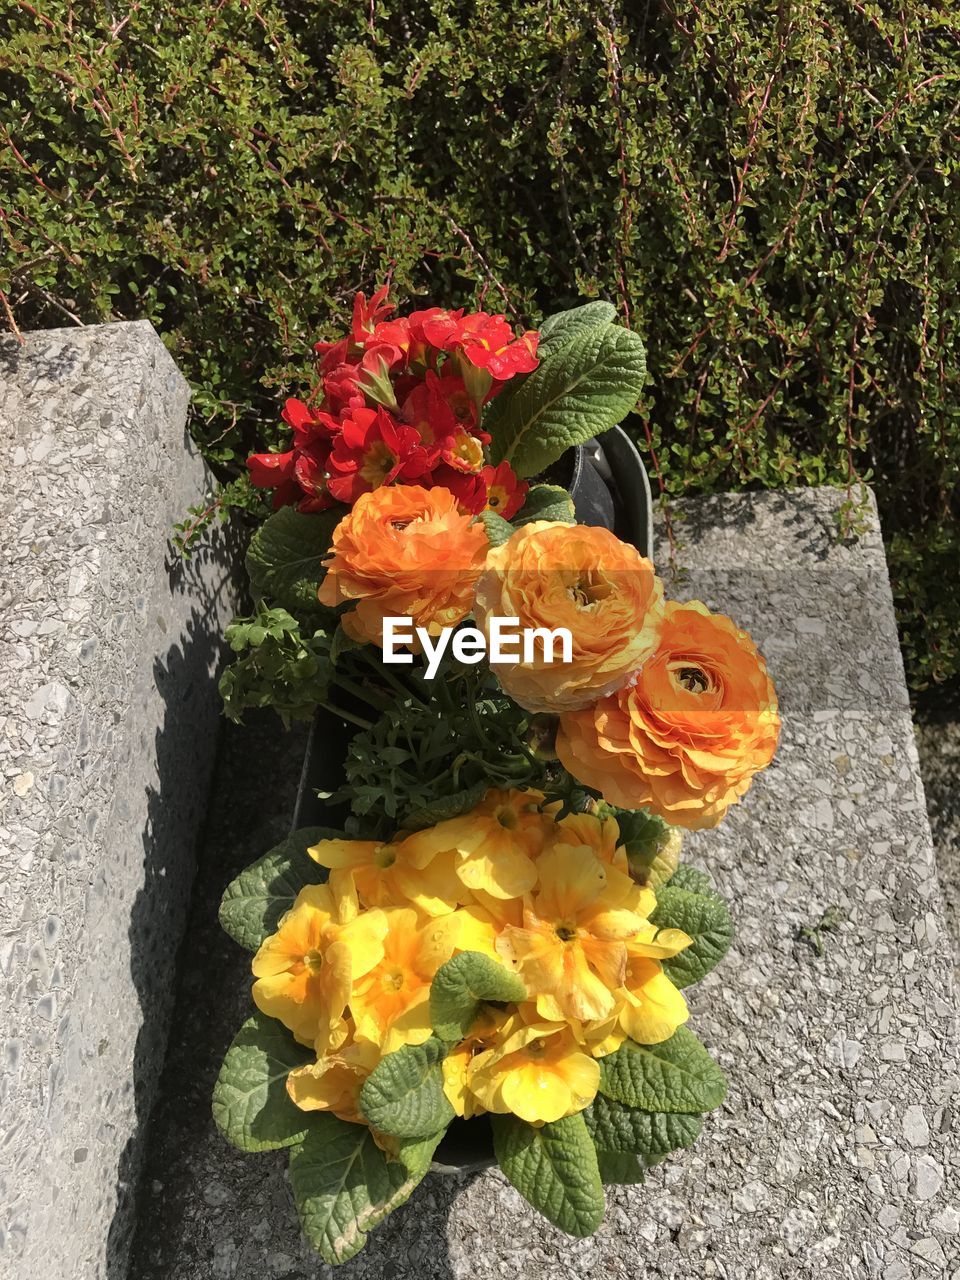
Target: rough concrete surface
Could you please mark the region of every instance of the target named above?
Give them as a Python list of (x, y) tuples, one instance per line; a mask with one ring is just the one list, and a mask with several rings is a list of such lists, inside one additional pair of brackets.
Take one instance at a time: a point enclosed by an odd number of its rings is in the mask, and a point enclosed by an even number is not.
[[(693, 994), (693, 1026), (717, 1055), (731, 1079), (729, 1096), (694, 1148), (654, 1171), (645, 1187), (613, 1190), (603, 1228), (592, 1240), (574, 1241), (542, 1221), (495, 1171), (473, 1178), (429, 1177), (411, 1201), (375, 1232), (365, 1250), (337, 1273), (345, 1280), (464, 1280), (475, 1275), (539, 1280), (605, 1276), (672, 1280), (878, 1277), (883, 1280), (960, 1276), (960, 1172), (952, 1136), (957, 1070), (951, 965), (878, 527), (850, 546), (837, 545), (835, 514), (842, 495), (823, 490), (707, 499), (681, 504), (677, 533), (686, 580), (669, 584), (673, 595), (698, 595), (747, 626), (765, 652), (780, 693), (785, 728), (778, 759), (721, 828), (689, 840), (687, 856), (710, 869), (733, 907), (739, 937), (725, 962)], [(281, 1155), (241, 1156), (216, 1137), (207, 1105), (220, 1058), (247, 1002), (247, 958), (228, 942), (211, 943), (216, 893), (195, 914), (200, 949), (185, 976), (178, 1022), (185, 1032), (167, 1067), (166, 1100), (153, 1129), (155, 1159), (147, 1182), (132, 1280), (303, 1280), (334, 1275), (306, 1246), (298, 1231)], [(219, 866), (219, 888), (267, 843), (240, 840)], [(254, 795), (264, 817), (282, 814), (285, 793), (260, 786)]]
[(204, 809), (218, 726), (213, 670), (231, 595), (226, 572), (213, 554), (185, 566), (169, 557), (170, 524), (204, 495), (207, 479), (184, 434), (188, 387), (153, 328), (146, 322), (42, 332), (0, 341), (0, 448), (2, 452), (2, 711), (0, 715), (0, 1022), (0, 1273), (11, 1280), (56, 1276), (62, 1280), (118, 1280), (127, 1273), (132, 1185), (139, 1169), (140, 1129), (162, 1063), (175, 960), (193, 874), (195, 834)]
[(935, 695), (921, 700), (918, 723), (914, 726), (937, 863), (938, 874), (945, 901), (948, 928), (954, 947), (955, 986), (960, 988), (960, 708), (953, 702), (945, 704)]

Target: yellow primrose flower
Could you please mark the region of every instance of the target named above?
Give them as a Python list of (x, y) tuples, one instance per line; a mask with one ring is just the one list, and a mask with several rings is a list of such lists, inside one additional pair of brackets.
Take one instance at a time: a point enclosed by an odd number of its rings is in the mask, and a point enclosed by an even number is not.
[(627, 965), (622, 991), (623, 1003), (619, 1017), (620, 1026), (630, 1038), (641, 1044), (655, 1044), (669, 1038), (679, 1026), (687, 1021), (689, 1014), (684, 996), (663, 971), (660, 961), (677, 954), (692, 943), (692, 939), (680, 930), (672, 929), (657, 931), (651, 923), (647, 929), (627, 944)]
[(417, 847), (427, 847), (439, 851), (456, 850), (456, 872), (464, 887), (471, 891), (481, 891), (501, 899), (516, 898), (529, 891), (536, 882), (537, 874), (533, 860), (543, 847), (545, 823), (538, 808), (544, 797), (537, 791), (505, 790), (488, 790), (481, 803), (468, 813), (442, 822), (432, 828), (407, 838)]
[(454, 869), (454, 855), (436, 856), (445, 852), (437, 845), (409, 837), (388, 842), (335, 839), (322, 840), (307, 851), (313, 860), (332, 871), (351, 871), (362, 902), (368, 907), (385, 907), (411, 903), (428, 915), (443, 915), (453, 909), (462, 890)]
[(502, 1114), (511, 1112), (531, 1124), (551, 1122), (583, 1110), (595, 1097), (600, 1081), (599, 1063), (578, 1044), (569, 1026), (539, 1019), (535, 1007), (524, 1005), (508, 1018), (500, 1030), (499, 1043), (474, 1055), (467, 1070), (466, 1086), (478, 1104), (487, 1110)]
[(628, 1035), (621, 1022), (622, 1002), (618, 1002), (610, 1016), (605, 1019), (581, 1022), (577, 1020), (570, 1020), (569, 1024), (576, 1040), (593, 1058), (605, 1057), (620, 1047)]
[(521, 975), (531, 995), (535, 996), (540, 1016), (555, 1021), (574, 1019), (585, 1021), (604, 1019), (614, 1011), (617, 1001), (614, 993), (624, 982), (627, 960), (626, 941), (646, 927), (644, 893), (622, 872), (599, 861), (588, 847), (559, 844), (538, 858), (539, 888), (525, 901), (523, 927), (505, 926), (496, 943), (498, 954)]
[(439, 967), (451, 958), (457, 945), (462, 922), (460, 912), (430, 919), (423, 926), (413, 908), (391, 908), (384, 912), (388, 926), (382, 944), (382, 959), (354, 984), (349, 1003), (358, 1039), (365, 1039), (379, 1046), (384, 1055), (407, 1044), (420, 1044), (431, 1036), (429, 1002), (430, 984)]
[(509, 899), (500, 899), (476, 889), (472, 894), (473, 900), (462, 909), (463, 920), (457, 948), (462, 951), (479, 951), (500, 963), (501, 957), (496, 948), (497, 937), (508, 924), (519, 928), (523, 923), (523, 902), (521, 898)]
[(442, 1063), (444, 1093), (457, 1115), (469, 1119), (485, 1110), (470, 1088), (470, 1079), (474, 1060), (478, 1055), (495, 1046), (500, 1038), (503, 1026), (511, 1016), (507, 1013), (486, 1007), (482, 1012), (466, 1037), (451, 1049)]
[[(588, 847), (601, 862), (611, 865), (628, 874), (629, 870), (626, 850), (619, 846), (620, 830), (615, 818), (610, 815), (603, 818), (590, 812), (568, 814), (554, 822), (548, 836), (548, 847), (554, 847), (559, 844)], [(560, 809), (560, 801), (547, 808), (546, 813)]]
[(301, 1042), (332, 1047), (342, 1044), (346, 1034), (343, 1016), (354, 980), (371, 971), (383, 957), (382, 941), (387, 929), (387, 919), (382, 911), (358, 913), (356, 899), (346, 886), (313, 885), (302, 888), (292, 908), (281, 919), (277, 932), (265, 939), (252, 961), (254, 1003), (264, 1013), (281, 1021)]
[(366, 1123), (359, 1109), (359, 1096), (362, 1086), (380, 1059), (379, 1048), (368, 1041), (353, 1040), (334, 1052), (319, 1055), (316, 1062), (291, 1071), (286, 1080), (287, 1093), (297, 1106), (306, 1111), (322, 1110), (331, 1112), (347, 1122), (362, 1124)]

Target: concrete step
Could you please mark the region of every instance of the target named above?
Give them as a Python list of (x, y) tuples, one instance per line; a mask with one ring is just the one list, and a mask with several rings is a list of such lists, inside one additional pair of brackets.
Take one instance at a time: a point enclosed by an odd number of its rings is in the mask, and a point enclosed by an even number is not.
[[(767, 657), (781, 696), (785, 730), (778, 759), (719, 830), (690, 839), (687, 855), (710, 869), (732, 905), (738, 942), (718, 971), (695, 991), (693, 1024), (724, 1064), (731, 1092), (695, 1147), (655, 1170), (645, 1187), (614, 1190), (600, 1234), (574, 1242), (542, 1221), (494, 1171), (473, 1179), (429, 1177), (411, 1202), (379, 1228), (364, 1251), (337, 1273), (346, 1280), (465, 1280), (478, 1276), (542, 1280), (593, 1275), (671, 1280), (878, 1277), (889, 1280), (960, 1275), (960, 1168), (952, 1130), (958, 1075), (951, 964), (878, 524), (872, 508), (856, 543), (838, 544), (836, 517), (843, 494), (817, 490), (694, 500), (679, 505), (676, 524), (682, 579), (670, 584), (670, 594), (699, 597), (749, 628)], [(305, 1245), (297, 1229), (281, 1156), (242, 1156), (223, 1145), (209, 1119), (207, 1099), (248, 983), (239, 954), (214, 942), (217, 891), (259, 848), (249, 826), (271, 801), (271, 776), (283, 776), (284, 744), (275, 742), (271, 774), (244, 793), (247, 832), (211, 836), (215, 870), (195, 907), (178, 1023), (152, 1139), (154, 1158), (145, 1188), (131, 1280), (300, 1280), (332, 1274)]]
[(207, 492), (205, 470), (184, 436), (189, 390), (152, 326), (145, 322), (47, 331), (0, 339), (0, 470), (3, 476), (0, 551), (0, 777), (0, 1044), (0, 1273), (8, 1280), (34, 1280), (44, 1274), (74, 1280), (125, 1274), (141, 1132), (163, 1059), (176, 956), (189, 896), (196, 833), (204, 812), (217, 735), (218, 702), (212, 677), (233, 595), (225, 563), (209, 550), (187, 566), (167, 559), (172, 523)]

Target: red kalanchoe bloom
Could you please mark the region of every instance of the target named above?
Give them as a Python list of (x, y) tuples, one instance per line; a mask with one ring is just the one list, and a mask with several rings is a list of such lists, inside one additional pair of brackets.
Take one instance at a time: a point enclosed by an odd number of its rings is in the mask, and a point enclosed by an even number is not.
[(415, 481), (427, 474), (436, 460), (436, 454), (425, 450), (419, 434), (414, 428), (398, 424), (385, 409), (354, 408), (343, 420), (341, 431), (335, 440), (329, 462), (330, 477), (328, 483), (330, 493), (340, 501), (351, 504), (362, 494), (396, 481)]
[(484, 457), (482, 444), (477, 438), (461, 428), (457, 428), (453, 434), (441, 442), (440, 455), (443, 462), (457, 471), (470, 474), (479, 474), (483, 466)]
[(484, 509), (492, 511), (509, 521), (523, 506), (529, 486), (527, 482), (518, 477), (508, 462), (503, 461), (496, 467), (489, 465), (483, 468), (481, 474), (486, 487), (486, 500)]
[(424, 323), (424, 332), (429, 342), (446, 351), (458, 351), (471, 366), (488, 371), (493, 378), (504, 381), (519, 373), (531, 372), (538, 366), (537, 349), (540, 334), (536, 331), (528, 331), (517, 338), (504, 316), (477, 312), (455, 320), (452, 314)]
[(321, 510), (333, 504), (333, 499), (326, 490), (325, 473), (331, 437), (338, 424), (327, 414), (312, 408), (299, 399), (291, 398), (286, 401), (282, 414), (283, 419), (293, 430), (292, 449), (282, 453), (253, 454), (246, 460), (251, 482), (257, 488), (274, 489), (273, 509), (296, 504), (304, 511)]
[(390, 286), (384, 286), (373, 295), (368, 303), (364, 294), (360, 291), (355, 295), (352, 328), (352, 338), (357, 345), (362, 347), (372, 337), (379, 323), (387, 316), (395, 310), (395, 306), (387, 300)]
[(429, 476), (420, 482), (426, 487), (439, 487), (446, 488), (454, 495), (461, 513), (478, 514), (485, 509), (486, 495), (486, 486), (481, 474), (464, 472), (444, 464), (435, 467)]

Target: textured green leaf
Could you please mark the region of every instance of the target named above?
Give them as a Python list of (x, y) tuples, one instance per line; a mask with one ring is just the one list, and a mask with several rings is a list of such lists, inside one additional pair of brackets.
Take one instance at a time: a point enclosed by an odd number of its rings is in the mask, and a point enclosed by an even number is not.
[(479, 952), (465, 951), (443, 964), (436, 973), (431, 986), (430, 1003), (431, 1024), (436, 1035), (448, 1042), (458, 1041), (466, 1035), (475, 1021), (483, 1002), (518, 1002), (526, 997), (526, 989), (521, 979), (507, 968)]
[(681, 863), (668, 882), (670, 888), (677, 888), (709, 896), (719, 897), (712, 884), (709, 874), (687, 863)]
[(451, 818), (460, 816), (476, 805), (482, 798), (488, 786), (487, 781), (481, 781), (459, 792), (442, 797), (430, 804), (417, 807), (409, 811), (403, 818), (403, 827), (408, 830), (420, 830)]
[(295, 615), (326, 611), (317, 599), (317, 590), (323, 576), (321, 561), (328, 551), (334, 530), (343, 513), (342, 508), (315, 514), (303, 514), (290, 507), (284, 507), (272, 514), (253, 536), (246, 557), (246, 566), (254, 596), (262, 597), (289, 610)]
[(301, 828), (246, 869), (227, 886), (220, 904), (219, 921), (224, 930), (240, 945), (250, 951), (256, 951), (266, 937), (275, 932), (280, 919), (291, 907), (301, 888), (308, 884), (322, 882), (326, 874), (307, 855), (306, 850), (321, 839), (342, 837), (342, 833), (321, 827)]
[(612, 303), (604, 301), (591, 301), (580, 306), (550, 315), (541, 323), (538, 350), (541, 361), (563, 346), (577, 333), (586, 330), (608, 326), (616, 319), (616, 310)]
[(644, 1167), (635, 1154), (597, 1149), (597, 1160), (601, 1179), (604, 1185), (629, 1185), (642, 1184), (644, 1180)]
[(575, 523), (575, 510), (573, 500), (568, 492), (559, 486), (540, 484), (529, 487), (523, 507), (513, 518), (513, 524), (518, 527), (536, 521), (549, 521), (567, 523)]
[(684, 1148), (693, 1143), (703, 1128), (700, 1114), (654, 1112), (624, 1105), (599, 1093), (583, 1114), (588, 1131), (597, 1148), (612, 1152), (631, 1153), (655, 1160), (672, 1151)]
[(664, 970), (675, 984), (682, 988), (700, 980), (716, 966), (729, 949), (734, 933), (733, 923), (726, 905), (721, 898), (712, 894), (703, 894), (668, 885), (657, 891), (657, 906), (650, 919), (659, 927), (680, 929), (694, 939), (693, 945), (677, 955), (663, 962)]
[(719, 1105), (725, 1095), (726, 1083), (723, 1073), (694, 1034), (681, 1026), (669, 1040), (657, 1045), (643, 1046), (627, 1039), (620, 1048), (600, 1061), (601, 1074), (600, 1091), (609, 1098), (650, 1111), (700, 1113)]
[(372, 1127), (399, 1138), (420, 1138), (443, 1130), (454, 1116), (454, 1112), (444, 1093), (441, 1065), (448, 1047), (437, 1037), (432, 1037), (422, 1044), (404, 1046), (381, 1060), (363, 1085), (360, 1096), (361, 1110)]
[(483, 524), (491, 547), (498, 547), (509, 540), (515, 531), (514, 525), (493, 511), (484, 511), (478, 516), (478, 520)]
[(505, 1176), (527, 1201), (550, 1221), (571, 1235), (583, 1237), (592, 1234), (602, 1222), (605, 1203), (596, 1150), (590, 1138), (582, 1115), (577, 1114), (536, 1128), (510, 1114), (491, 1116), (495, 1154)]
[(578, 328), (568, 342), (550, 354), (515, 390), (507, 389), (492, 404), (483, 425), (492, 435), (491, 449), (494, 461), (508, 460), (520, 476), (531, 476), (545, 469), (571, 446), (583, 442), (619, 423), (635, 406), (644, 385), (646, 362), (640, 337), (618, 325)]
[(328, 1113), (317, 1113), (304, 1141), (292, 1149), (290, 1159), (290, 1182), (304, 1235), (329, 1264), (345, 1262), (363, 1247), (367, 1234), (411, 1194), (429, 1168), (428, 1162), (412, 1173), (403, 1160), (389, 1160), (376, 1144), (367, 1126), (348, 1123)]
[(423, 1176), (430, 1168), (436, 1149), (446, 1132), (446, 1127), (425, 1137), (398, 1139), (396, 1146), (397, 1158), (402, 1161), (409, 1173)]
[(227, 1052), (214, 1089), (212, 1109), (217, 1126), (225, 1138), (242, 1151), (255, 1152), (288, 1147), (304, 1140), (311, 1120), (290, 1099), (286, 1090), (286, 1079), (289, 1072), (313, 1060), (313, 1053), (296, 1042), (290, 1032), (276, 1020), (257, 1013), (244, 1023)]
[(668, 882), (677, 869), (682, 840), (680, 831), (666, 823), (663, 819), (645, 810), (631, 810), (604, 804), (600, 813), (611, 813), (617, 821), (620, 832), (620, 841), (626, 849), (631, 875), (638, 883), (656, 888)]

